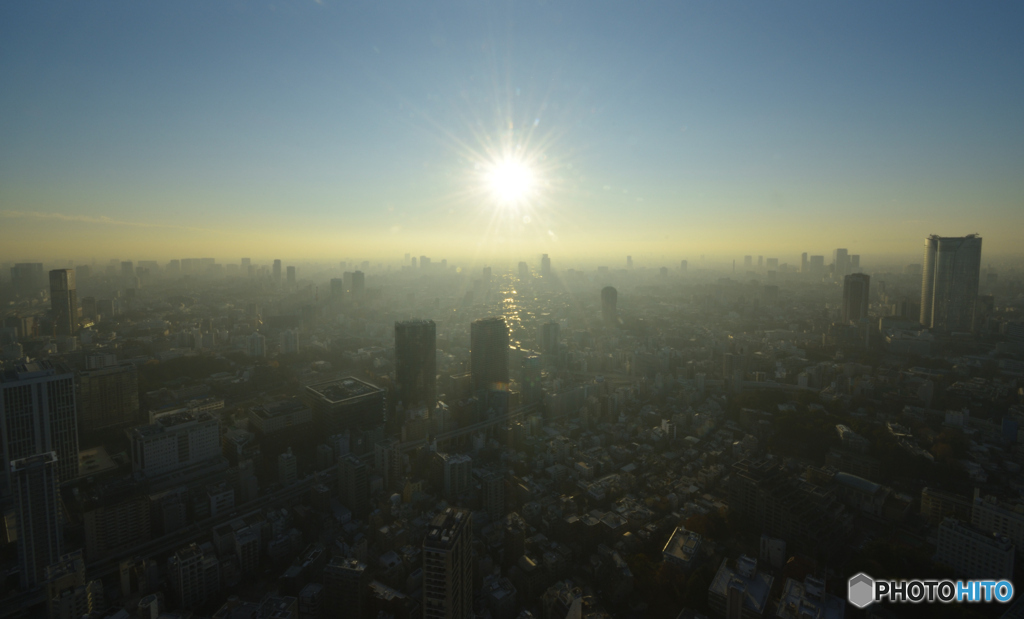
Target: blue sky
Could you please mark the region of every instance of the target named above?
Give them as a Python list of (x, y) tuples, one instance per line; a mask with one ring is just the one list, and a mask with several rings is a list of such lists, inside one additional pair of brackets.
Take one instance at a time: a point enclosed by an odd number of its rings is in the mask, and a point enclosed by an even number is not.
[[(1024, 222), (1024, 7), (1018, 3), (810, 2), (321, 2), (204, 2), (6, 3), (0, 10), (0, 224), (4, 258), (96, 252), (97, 243), (123, 255), (167, 257), (191, 248), (205, 255), (276, 254), (304, 257), (381, 253), (474, 253), (483, 245), (515, 253), (657, 252), (683, 258), (697, 254), (826, 252), (838, 245), (869, 253), (917, 253), (924, 235), (982, 233), (988, 252), (1012, 252)], [(511, 212), (491, 205), (475, 168), (502, 141), (521, 145), (547, 184), (534, 203)]]

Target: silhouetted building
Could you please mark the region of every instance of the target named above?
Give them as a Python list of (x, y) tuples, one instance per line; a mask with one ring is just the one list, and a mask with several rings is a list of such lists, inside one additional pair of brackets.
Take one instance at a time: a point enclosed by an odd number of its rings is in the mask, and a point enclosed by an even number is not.
[(437, 515), (429, 525), (423, 544), (423, 619), (470, 619), (473, 615), (473, 586), (472, 529), (470, 511), (462, 509), (448, 508), (442, 513)]
[(940, 237), (934, 234), (926, 239), (922, 280), (921, 323), (927, 328), (950, 332), (971, 330), (978, 291), (980, 275), (982, 238), (974, 234), (963, 237)]
[(617, 321), (617, 291), (614, 287), (608, 286), (601, 290), (602, 313), (602, 317), (607, 324), (615, 324)]
[(56, 467), (61, 484), (78, 476), (78, 453), (79, 445), (76, 415), (74, 376), (68, 367), (58, 362), (39, 360), (0, 373), (0, 439), (4, 457), (5, 473), (5, 487), (9, 478), (10, 462), (51, 451), (56, 453)]
[(352, 283), (350, 288), (351, 292), (356, 299), (359, 299), (363, 297), (365, 290), (365, 276), (363, 272), (358, 270), (352, 273)]
[(42, 263), (17, 263), (11, 269), (11, 283), (15, 294), (23, 298), (37, 297), (41, 291), (45, 289), (46, 282)]
[(28, 588), (43, 582), (46, 567), (58, 560), (62, 553), (62, 519), (58, 487), (58, 455), (51, 451), (11, 461), (9, 467), (12, 495), (18, 532), (17, 540), (22, 586)]
[(551, 275), (551, 261), (548, 254), (543, 254), (541, 260), (541, 276), (547, 277)]
[(288, 266), (286, 270), (286, 278), (288, 286), (294, 286), (297, 280), (296, 275), (296, 267), (292, 266)]
[(370, 577), (365, 564), (354, 558), (333, 557), (324, 569), (323, 577), (325, 617), (340, 619), (350, 617), (367, 617)]
[(76, 287), (75, 272), (71, 269), (50, 270), (49, 276), (51, 303), (51, 310), (57, 335), (66, 336), (74, 335), (78, 328), (78, 305)]
[(471, 388), (474, 393), (490, 391), (507, 391), (509, 380), (509, 339), (508, 328), (503, 317), (475, 320), (471, 325)]
[(78, 420), (80, 431), (83, 435), (91, 435), (104, 430), (126, 428), (138, 423), (139, 405), (138, 371), (131, 362), (101, 368), (85, 370), (79, 374), (77, 388)]
[(311, 409), (314, 427), (319, 436), (330, 436), (354, 429), (364, 430), (382, 425), (384, 421), (385, 393), (382, 389), (353, 377), (347, 377), (307, 386), (304, 392), (304, 399)]
[(869, 301), (869, 290), (870, 278), (867, 274), (854, 273), (844, 276), (844, 284), (842, 314), (843, 323), (858, 322), (867, 316)]
[(281, 282), (282, 274), (282, 260), (276, 259), (273, 263), (272, 271), (272, 275), (274, 282), (279, 284)]
[(437, 400), (436, 371), (436, 324), (430, 320), (395, 322), (395, 368), (397, 397), (406, 410), (421, 406), (433, 408)]
[(350, 454), (339, 459), (338, 472), (339, 493), (341, 502), (350, 510), (354, 518), (365, 519), (368, 513), (369, 503), (369, 483), (366, 463), (354, 455)]
[(341, 278), (332, 278), (330, 281), (330, 296), (333, 301), (341, 301), (344, 297), (344, 280)]
[(527, 262), (522, 261), (518, 263), (518, 273), (520, 278), (524, 279), (528, 278), (529, 274), (529, 267)]

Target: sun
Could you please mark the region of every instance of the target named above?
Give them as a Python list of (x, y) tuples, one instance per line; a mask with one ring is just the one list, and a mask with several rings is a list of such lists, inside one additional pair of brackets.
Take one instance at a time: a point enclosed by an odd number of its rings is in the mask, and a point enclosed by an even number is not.
[(533, 170), (525, 162), (514, 159), (505, 159), (491, 165), (486, 171), (484, 180), (489, 191), (497, 201), (503, 204), (515, 204), (527, 200), (532, 194), (536, 186), (536, 176)]

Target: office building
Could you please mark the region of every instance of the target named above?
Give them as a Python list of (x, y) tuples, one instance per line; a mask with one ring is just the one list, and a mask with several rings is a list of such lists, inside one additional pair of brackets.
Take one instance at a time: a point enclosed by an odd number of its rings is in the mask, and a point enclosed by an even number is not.
[(362, 617), (368, 616), (368, 606), (370, 577), (366, 565), (355, 558), (333, 557), (323, 570), (324, 603), (325, 617), (329, 619), (333, 618)]
[(542, 378), (542, 362), (541, 357), (534, 355), (523, 357), (522, 362), (520, 383), (521, 395), (521, 402), (526, 405), (539, 405), (543, 399), (543, 391), (541, 382)]
[(825, 590), (824, 580), (808, 574), (802, 581), (791, 578), (786, 579), (780, 601), (777, 607), (776, 616), (781, 619), (843, 619), (845, 612), (846, 602), (844, 598), (829, 594)]
[(51, 451), (56, 453), (56, 468), (61, 484), (78, 476), (78, 455), (79, 445), (76, 412), (74, 375), (66, 365), (48, 360), (40, 360), (17, 366), (13, 369), (0, 372), (0, 440), (3, 451), (5, 468), (5, 486), (9, 479), (9, 464), (15, 460)]
[(151, 478), (209, 462), (221, 455), (219, 420), (207, 412), (194, 414), (189, 412), (178, 412), (157, 417), (152, 424), (138, 426), (131, 431), (130, 436), (133, 473), (137, 478)]
[(475, 320), (471, 325), (471, 388), (474, 393), (490, 391), (507, 391), (509, 380), (509, 338), (507, 325), (502, 317)]
[(850, 273), (850, 263), (848, 250), (844, 248), (839, 248), (833, 251), (833, 275), (835, 279), (840, 280)]
[(84, 370), (78, 376), (76, 401), (78, 410), (78, 421), (80, 433), (84, 436), (93, 436), (102, 431), (128, 428), (138, 423), (140, 406), (139, 401), (138, 371), (131, 362)]
[(617, 324), (617, 291), (614, 287), (606, 286), (601, 290), (602, 317), (606, 324)]
[(450, 500), (454, 500), (469, 491), (472, 479), (472, 458), (465, 454), (456, 454), (438, 453), (435, 457), (440, 459), (443, 469), (443, 495)]
[(280, 352), (283, 354), (297, 354), (299, 351), (299, 337), (298, 330), (288, 329), (280, 333)]
[(681, 526), (676, 528), (665, 545), (662, 551), (663, 560), (684, 570), (688, 571), (697, 566), (701, 559), (701, 551), (704, 537)]
[(262, 358), (266, 356), (266, 338), (258, 332), (254, 332), (248, 336), (246, 340), (247, 346), (247, 351), (249, 356)]
[(46, 567), (45, 576), (45, 593), (49, 619), (80, 619), (85, 616), (105, 610), (102, 581), (98, 580), (86, 581), (85, 566), (81, 550), (62, 555), (56, 562)]
[(422, 406), (432, 409), (437, 402), (436, 369), (436, 324), (431, 320), (414, 320), (395, 323), (395, 362), (396, 390), (399, 403), (407, 410)]
[(346, 377), (334, 380), (307, 386), (304, 391), (304, 400), (312, 411), (312, 418), (315, 430), (319, 436), (330, 436), (342, 433), (348, 430), (365, 430), (381, 426), (384, 422), (385, 394), (384, 390), (354, 377)]
[(281, 282), (282, 272), (282, 261), (279, 259), (275, 259), (273, 262), (272, 271), (272, 275), (274, 282), (279, 284)]
[(219, 562), (214, 554), (206, 552), (196, 544), (192, 544), (180, 549), (171, 556), (168, 563), (168, 577), (180, 607), (193, 610), (218, 594), (221, 587), (221, 571)]
[(384, 488), (388, 490), (399, 489), (404, 476), (404, 460), (401, 448), (401, 442), (396, 438), (390, 438), (379, 442), (374, 446), (375, 470), (382, 476)]
[(505, 515), (505, 481), (503, 477), (493, 472), (487, 471), (481, 475), (480, 479), (481, 485), (481, 500), (482, 508), (487, 514), (491, 522), (496, 522)]
[(262, 438), (292, 429), (308, 426), (312, 421), (313, 417), (312, 410), (300, 398), (290, 398), (262, 404), (251, 407), (248, 412), (249, 426)]
[(819, 276), (823, 276), (825, 271), (824, 262), (824, 256), (809, 256), (809, 270), (812, 275)]
[(427, 534), (423, 542), (423, 619), (470, 619), (473, 615), (473, 587), (472, 528), (470, 512), (464, 509), (449, 508), (437, 515), (428, 527)]
[(351, 453), (340, 458), (338, 464), (338, 479), (340, 500), (352, 513), (353, 518), (360, 519), (365, 519), (369, 510), (369, 481), (366, 463)]
[(344, 296), (344, 280), (341, 278), (332, 278), (330, 281), (330, 299), (336, 302), (343, 300)]
[(283, 486), (287, 486), (295, 484), (298, 480), (297, 473), (297, 463), (296, 458), (289, 446), (286, 452), (280, 454), (277, 459), (278, 475), (278, 482)]
[(554, 355), (558, 353), (560, 338), (560, 325), (556, 322), (547, 322), (540, 326), (540, 339), (539, 343), (541, 352), (547, 355)]
[(867, 318), (869, 302), (869, 292), (870, 276), (858, 273), (845, 275), (844, 280), (842, 319), (844, 323), (857, 323), (863, 318)]
[(49, 275), (51, 306), (51, 312), (55, 327), (56, 335), (63, 336), (72, 336), (78, 331), (78, 304), (76, 287), (75, 272), (71, 269), (50, 270)]
[(757, 559), (741, 555), (735, 562), (735, 568), (729, 568), (724, 558), (708, 590), (708, 607), (719, 616), (731, 619), (758, 619), (764, 616), (767, 606), (768, 598), (774, 579), (773, 575), (757, 570)]
[(745, 255), (743, 263), (744, 269), (748, 271), (752, 270), (753, 266), (753, 256), (749, 255)]
[(16, 295), (22, 298), (28, 298), (37, 297), (46, 288), (46, 281), (42, 263), (17, 263), (10, 269), (12, 289)]
[(926, 239), (922, 277), (921, 322), (926, 328), (947, 332), (962, 332), (971, 330), (975, 306), (977, 300), (980, 274), (982, 238), (976, 235), (969, 235), (965, 237), (941, 237), (933, 235)]
[(860, 255), (856, 254), (849, 255), (849, 265), (851, 273), (860, 273)]
[(356, 270), (358, 271), (353, 272), (351, 278), (352, 281), (350, 290), (354, 298), (359, 299), (363, 298), (365, 291), (365, 276), (363, 271)]
[(149, 497), (143, 494), (133, 494), (134, 488), (124, 488), (124, 490), (101, 494), (89, 499), (84, 507), (85, 555), (92, 562), (126, 552), (139, 545), (150, 541), (151, 533), (151, 508)]
[(31, 588), (45, 580), (45, 568), (58, 560), (62, 553), (62, 521), (61, 506), (58, 491), (58, 454), (50, 451), (11, 461), (9, 467), (11, 490), (18, 532), (17, 538), (18, 554), (21, 571), (21, 583), (24, 588)]
[(937, 538), (935, 561), (952, 568), (957, 575), (973, 579), (1012, 580), (1013, 575), (1015, 547), (1013, 541), (1005, 535), (986, 533), (963, 524), (953, 518), (947, 518), (939, 525)]
[(552, 274), (551, 265), (551, 261), (548, 254), (543, 254), (541, 260), (541, 275), (546, 278)]
[(970, 521), (972, 526), (981, 531), (988, 533), (995, 533), (1007, 537), (1016, 545), (1024, 545), (1024, 506), (1007, 504), (1002, 503), (992, 496), (981, 497), (980, 492), (976, 490), (972, 506)]
[[(81, 298), (81, 317), (84, 319), (90, 319), (95, 318), (98, 312), (97, 307), (97, 301), (95, 297), (89, 296)], [(81, 278), (76, 277), (76, 281)]]
[(934, 526), (939, 525), (947, 517), (952, 517), (965, 522), (971, 521), (973, 504), (969, 497), (959, 495), (926, 487), (922, 489), (920, 501), (920, 514)]

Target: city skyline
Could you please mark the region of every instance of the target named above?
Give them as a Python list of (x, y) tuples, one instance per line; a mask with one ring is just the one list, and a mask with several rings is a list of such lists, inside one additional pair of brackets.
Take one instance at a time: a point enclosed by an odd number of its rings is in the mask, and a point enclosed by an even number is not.
[(676, 260), (710, 254), (795, 252), (811, 239), (828, 247), (857, 246), (862, 253), (911, 255), (920, 236), (981, 233), (989, 256), (1021, 254), (1013, 232), (1024, 225), (1024, 152), (1024, 82), (1017, 72), (1024, 46), (1012, 29), (1021, 7), (899, 5), (650, 6), (606, 11), (580, 3), (534, 4), (349, 5), (326, 2), (263, 8), (200, 4), (93, 7), (4, 6), (5, 38), (0, 124), (0, 261), (43, 255), (141, 255), (162, 260), (176, 253), (206, 254), (211, 246), (241, 256), (260, 246), (304, 260), (335, 257), (339, 248), (374, 260), (410, 250), (456, 259), (609, 253), (673, 255)]

